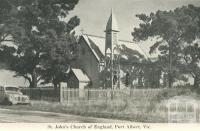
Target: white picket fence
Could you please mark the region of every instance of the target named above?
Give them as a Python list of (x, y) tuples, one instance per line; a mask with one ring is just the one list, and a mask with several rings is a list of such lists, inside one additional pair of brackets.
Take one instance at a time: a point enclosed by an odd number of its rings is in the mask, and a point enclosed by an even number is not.
[(63, 101), (83, 100), (105, 100), (122, 99), (146, 99), (144, 98), (148, 99), (151, 98), (155, 96), (164, 90), (165, 89), (126, 89), (122, 90), (118, 89), (83, 89), (84, 90), (78, 89), (62, 88), (60, 94), (60, 100)]

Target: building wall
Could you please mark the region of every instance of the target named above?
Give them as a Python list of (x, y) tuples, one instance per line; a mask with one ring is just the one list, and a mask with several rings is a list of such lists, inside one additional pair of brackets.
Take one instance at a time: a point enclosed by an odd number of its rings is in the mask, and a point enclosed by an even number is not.
[(98, 88), (99, 86), (99, 63), (95, 56), (94, 55), (90, 48), (87, 44), (85, 40), (82, 37), (79, 42), (79, 58), (77, 62), (77, 65), (79, 65), (79, 68), (83, 70), (88, 76), (91, 81), (91, 84), (92, 88)]
[(68, 88), (79, 88), (79, 82), (75, 75), (71, 72), (70, 72), (69, 76), (70, 76), (67, 80), (67, 84)]

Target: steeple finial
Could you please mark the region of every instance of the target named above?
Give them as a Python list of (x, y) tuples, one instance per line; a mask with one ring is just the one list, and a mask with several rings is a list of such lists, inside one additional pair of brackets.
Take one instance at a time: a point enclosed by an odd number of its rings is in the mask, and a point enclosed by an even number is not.
[(106, 27), (106, 31), (114, 31), (119, 32), (117, 21), (114, 14), (113, 8), (111, 8), (111, 14), (107, 23)]

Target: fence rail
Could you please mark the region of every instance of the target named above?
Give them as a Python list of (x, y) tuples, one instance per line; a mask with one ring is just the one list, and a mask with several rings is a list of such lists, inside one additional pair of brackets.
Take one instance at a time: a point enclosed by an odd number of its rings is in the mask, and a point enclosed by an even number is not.
[(117, 89), (113, 90), (109, 89), (82, 89), (84, 90), (79, 89), (75, 89), (63, 88), (61, 92), (61, 101), (65, 101), (82, 100), (104, 100), (121, 99), (141, 99), (141, 98), (145, 99), (145, 98), (147, 99), (151, 97), (153, 97), (157, 95), (164, 90), (162, 89), (129, 89), (121, 90)]
[[(160, 88), (156, 89), (149, 88), (147, 89), (112, 89), (77, 89), (71, 88), (61, 87), (61, 89), (56, 89), (52, 87), (53, 88), (23, 88), (20, 90), (24, 93), (23, 94), (29, 95), (32, 100), (39, 100), (63, 102), (69, 101), (84, 100), (89, 100), (87, 101), (94, 100), (105, 100), (124, 99), (130, 100), (143, 99), (150, 99), (154, 98), (165, 91), (169, 92), (172, 94), (179, 94), (176, 92), (180, 92), (184, 90), (182, 90), (173, 88), (171, 89)], [(187, 91), (185, 88), (184, 91)]]

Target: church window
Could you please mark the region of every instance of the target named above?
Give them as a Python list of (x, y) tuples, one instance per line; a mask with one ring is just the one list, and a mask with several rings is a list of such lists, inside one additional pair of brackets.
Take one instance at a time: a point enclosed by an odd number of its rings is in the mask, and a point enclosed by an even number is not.
[(100, 72), (103, 71), (103, 70), (105, 66), (104, 60), (103, 62), (102, 60), (99, 64), (99, 70)]
[(106, 55), (107, 57), (111, 57), (111, 51), (109, 47), (106, 51)]

